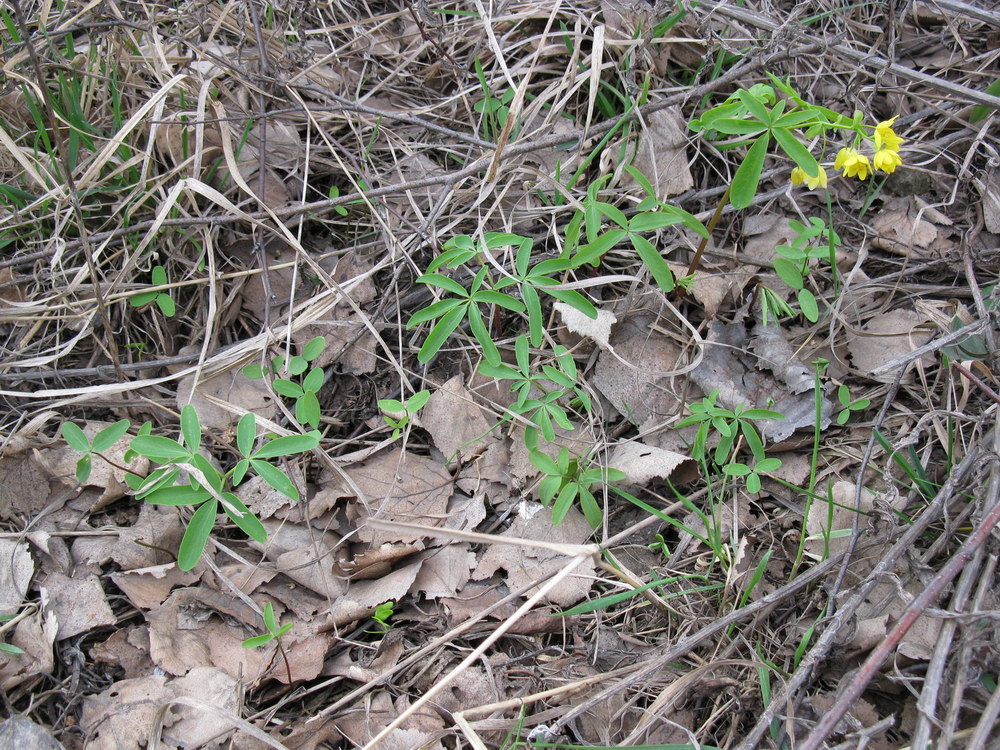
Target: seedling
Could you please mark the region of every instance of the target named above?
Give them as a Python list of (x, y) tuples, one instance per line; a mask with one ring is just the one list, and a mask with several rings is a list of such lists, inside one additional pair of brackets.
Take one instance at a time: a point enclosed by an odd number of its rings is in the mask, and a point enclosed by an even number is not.
[[(303, 348), (301, 354), (287, 359), (282, 354), (271, 359), (271, 365), (275, 373), (284, 372), (298, 379), (298, 382), (282, 377), (275, 378), (270, 384), (276, 393), (295, 400), (294, 413), (296, 418), (301, 424), (316, 428), (320, 425), (321, 411), (317, 393), (324, 383), (325, 373), (322, 368), (309, 366), (324, 350), (326, 343), (322, 336), (317, 336), (309, 341)], [(241, 370), (245, 376), (252, 379), (262, 379), (266, 371), (259, 365), (248, 365)]]
[[(774, 249), (781, 257), (774, 261), (775, 272), (792, 289), (796, 291), (800, 310), (805, 318), (814, 324), (819, 318), (819, 308), (815, 295), (804, 285), (809, 273), (809, 262), (815, 259), (829, 259), (832, 252), (835, 259), (836, 248), (840, 243), (840, 238), (832, 229), (828, 230), (824, 220), (813, 217), (808, 227), (794, 219), (789, 221), (789, 226), (797, 235), (790, 246), (779, 245)], [(828, 245), (816, 247), (810, 244), (813, 239), (824, 236), (828, 238)]]
[(853, 412), (860, 412), (871, 406), (871, 400), (866, 398), (852, 400), (849, 388), (843, 384), (839, 386), (837, 393), (838, 399), (843, 408), (837, 415), (836, 421), (838, 425), (845, 425)]
[(263, 621), (267, 632), (245, 639), (242, 643), (243, 648), (251, 649), (259, 647), (274, 641), (285, 664), (289, 686), (292, 682), (290, 665), (285, 651), (280, 639), (285, 634), (293, 628), (293, 623), (286, 623), (279, 627), (274, 612), (273, 604), (269, 601), (264, 604), (263, 615)]
[(378, 605), (373, 613), (372, 618), (375, 622), (377, 627), (377, 631), (365, 631), (372, 632), (376, 634), (384, 634), (391, 630), (392, 626), (389, 621), (394, 613), (395, 602), (391, 600)]
[(539, 498), (543, 505), (552, 507), (552, 522), (559, 525), (578, 498), (583, 513), (590, 526), (596, 529), (603, 521), (603, 512), (592, 491), (593, 487), (626, 479), (626, 473), (616, 469), (591, 466), (589, 459), (579, 459), (563, 447), (555, 459), (535, 449), (529, 453), (529, 458), (534, 466), (545, 475), (538, 487)]
[[(130, 298), (130, 304), (134, 307), (144, 307), (153, 301), (167, 318), (175, 316), (176, 306), (173, 299), (168, 292), (161, 291), (151, 291), (135, 295)], [(169, 282), (165, 269), (159, 265), (155, 265), (152, 270), (152, 285), (157, 286), (164, 286)]]
[(389, 427), (393, 428), (392, 440), (397, 439), (405, 428), (411, 424), (412, 419), (427, 402), (430, 396), (430, 391), (424, 390), (416, 393), (404, 402), (393, 399), (384, 399), (377, 402), (380, 409), (384, 412), (383, 417)]
[(93, 440), (89, 439), (80, 427), (71, 422), (64, 422), (61, 427), (61, 432), (68, 445), (75, 450), (85, 454), (77, 460), (75, 474), (77, 481), (82, 485), (89, 477), (93, 466), (92, 462), (94, 454), (100, 454), (108, 450), (123, 437), (131, 426), (131, 422), (127, 419), (123, 419), (103, 429), (94, 436)]
[[(259, 520), (229, 488), (242, 482), (250, 467), (272, 487), (293, 500), (299, 500), (299, 494), (290, 477), (267, 460), (305, 452), (317, 447), (320, 437), (318, 432), (274, 438), (254, 450), (256, 423), (253, 413), (245, 414), (237, 426), (237, 448), (242, 458), (227, 472), (222, 472), (201, 453), (202, 430), (195, 408), (189, 404), (182, 409), (180, 440), (149, 434), (151, 426), (144, 425), (132, 442), (124, 458), (128, 463), (138, 454), (162, 465), (144, 478), (130, 473), (125, 475), (125, 480), (137, 498), (159, 505), (198, 505), (188, 524), (178, 550), (178, 567), (188, 571), (196, 565), (206, 546), (220, 508), (243, 532), (260, 543), (266, 542), (267, 534)], [(63, 423), (62, 433), (71, 447), (86, 454), (77, 463), (77, 477), (89, 475), (92, 453), (107, 449), (123, 436), (130, 426), (129, 420), (122, 420), (97, 434), (93, 441), (88, 441), (80, 428), (71, 423)]]
[(740, 462), (732, 461), (722, 467), (723, 472), (728, 476), (737, 477), (743, 477), (748, 491), (755, 494), (761, 491), (761, 475), (776, 471), (781, 465), (781, 460), (773, 457), (768, 457), (754, 463), (752, 467)]
[(751, 421), (764, 419), (783, 420), (785, 415), (775, 411), (766, 409), (748, 409), (743, 403), (735, 409), (727, 409), (716, 404), (720, 390), (714, 390), (701, 401), (690, 405), (691, 416), (684, 419), (674, 427), (678, 429), (691, 425), (698, 424), (698, 430), (691, 448), (691, 457), (696, 460), (704, 459), (709, 432), (713, 429), (719, 433), (720, 439), (714, 454), (714, 463), (722, 467), (728, 462), (733, 449), (736, 438), (742, 435), (755, 460), (759, 462), (765, 459), (763, 443)]

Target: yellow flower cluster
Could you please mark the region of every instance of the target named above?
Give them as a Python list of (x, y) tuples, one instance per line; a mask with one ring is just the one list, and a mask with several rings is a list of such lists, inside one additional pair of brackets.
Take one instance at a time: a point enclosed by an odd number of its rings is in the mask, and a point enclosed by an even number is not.
[[(880, 122), (875, 126), (873, 138), (875, 149), (875, 153), (872, 159), (853, 148), (845, 147), (839, 150), (834, 163), (834, 169), (843, 170), (844, 177), (856, 177), (861, 180), (865, 180), (869, 174), (877, 170), (890, 174), (903, 163), (898, 151), (903, 141), (893, 130), (892, 126), (898, 115), (887, 120)], [(810, 177), (801, 167), (796, 167), (792, 170), (790, 178), (793, 185), (800, 185), (805, 183), (810, 190), (827, 186), (827, 174), (821, 166), (817, 177)]]

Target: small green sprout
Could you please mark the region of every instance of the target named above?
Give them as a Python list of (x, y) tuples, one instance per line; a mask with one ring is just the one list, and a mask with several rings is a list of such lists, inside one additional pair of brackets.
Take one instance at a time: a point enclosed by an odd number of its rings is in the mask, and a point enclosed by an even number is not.
[(373, 631), (365, 631), (374, 634), (384, 634), (391, 630), (392, 626), (389, 622), (394, 613), (395, 601), (389, 600), (377, 606), (372, 616), (377, 626), (377, 630)]
[(602, 510), (592, 491), (595, 486), (626, 479), (626, 473), (616, 469), (591, 466), (588, 458), (583, 460), (571, 455), (564, 446), (555, 459), (537, 450), (532, 450), (528, 456), (533, 465), (546, 476), (541, 480), (538, 489), (539, 498), (544, 506), (552, 505), (552, 522), (558, 526), (568, 513), (575, 500), (579, 499), (581, 509), (590, 526), (596, 529), (603, 520)]
[(384, 412), (383, 416), (389, 427), (393, 428), (392, 440), (397, 439), (401, 433), (411, 422), (413, 417), (427, 402), (430, 396), (430, 391), (424, 390), (416, 393), (404, 402), (394, 399), (385, 399), (377, 401), (379, 408)]
[(837, 392), (839, 401), (843, 408), (837, 415), (836, 421), (838, 425), (845, 425), (853, 412), (860, 412), (867, 408), (871, 405), (871, 400), (866, 398), (852, 400), (849, 389), (846, 385), (840, 385)]
[[(317, 394), (325, 379), (325, 371), (319, 367), (310, 368), (310, 364), (323, 352), (326, 342), (322, 336), (317, 336), (306, 343), (300, 354), (290, 358), (280, 355), (272, 358), (271, 363), (275, 373), (284, 371), (290, 375), (299, 378), (299, 383), (287, 378), (275, 378), (271, 384), (276, 393), (295, 400), (294, 416), (301, 424), (316, 428), (320, 427), (321, 411)], [(262, 366), (254, 364), (244, 367), (242, 371), (245, 376), (251, 379), (263, 379), (265, 372)]]
[[(130, 304), (134, 307), (144, 307), (153, 301), (166, 317), (173, 317), (176, 312), (176, 305), (169, 293), (160, 291), (151, 291), (135, 295), (130, 298)], [(153, 286), (165, 286), (168, 282), (168, 278), (165, 270), (161, 265), (153, 266), (151, 277)]]
[(280, 638), (293, 628), (293, 623), (287, 623), (279, 627), (272, 603), (269, 601), (264, 604), (263, 615), (263, 620), (267, 632), (245, 639), (242, 643), (243, 648), (249, 649), (259, 647), (274, 641), (283, 659), (286, 669), (288, 684), (291, 685), (292, 681), (290, 665)]

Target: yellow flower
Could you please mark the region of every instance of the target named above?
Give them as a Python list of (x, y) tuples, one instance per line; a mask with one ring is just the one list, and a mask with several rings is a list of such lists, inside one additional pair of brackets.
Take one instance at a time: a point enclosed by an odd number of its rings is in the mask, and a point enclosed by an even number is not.
[(884, 121), (880, 122), (875, 126), (874, 137), (876, 150), (886, 150), (898, 152), (903, 139), (897, 136), (891, 127), (898, 115)]
[(835, 168), (844, 170), (844, 177), (852, 177), (856, 176), (861, 180), (865, 180), (871, 168), (869, 158), (854, 149), (846, 148), (842, 148), (838, 153), (835, 163)]
[(809, 177), (807, 173), (799, 167), (796, 167), (792, 170), (790, 178), (793, 185), (807, 184), (808, 189), (812, 190), (818, 187), (826, 188), (828, 183), (828, 179), (826, 171), (820, 166), (817, 177)]
[(896, 151), (885, 148), (876, 153), (874, 157), (874, 165), (876, 169), (879, 169), (887, 173), (892, 173), (896, 167), (902, 164), (902, 159)]

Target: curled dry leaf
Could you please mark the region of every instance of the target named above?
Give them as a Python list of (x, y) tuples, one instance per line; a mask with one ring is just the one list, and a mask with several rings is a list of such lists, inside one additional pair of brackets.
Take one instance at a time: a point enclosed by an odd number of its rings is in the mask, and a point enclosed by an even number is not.
[(57, 640), (62, 640), (98, 628), (116, 624), (117, 618), (111, 609), (98, 577), (78, 569), (72, 578), (59, 573), (50, 574), (39, 584), (45, 609), (55, 614), (58, 624)]
[[(488, 548), (472, 575), (472, 580), (484, 580), (501, 568), (505, 569), (508, 587), (512, 590), (520, 589), (534, 582), (546, 580), (567, 564), (566, 556), (555, 552), (511, 544), (494, 544)], [(592, 529), (581, 513), (572, 507), (559, 526), (552, 525), (552, 510), (531, 504), (537, 510), (530, 517), (521, 513), (501, 536), (514, 539), (530, 539), (562, 544), (583, 544), (591, 537)], [(577, 568), (575, 574), (563, 580), (545, 596), (545, 600), (560, 606), (569, 606), (583, 599), (590, 589), (595, 568), (592, 561), (586, 561)], [(533, 589), (525, 594), (531, 596)]]

